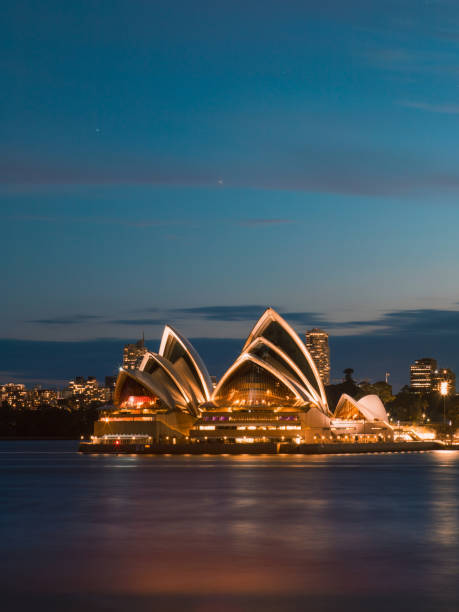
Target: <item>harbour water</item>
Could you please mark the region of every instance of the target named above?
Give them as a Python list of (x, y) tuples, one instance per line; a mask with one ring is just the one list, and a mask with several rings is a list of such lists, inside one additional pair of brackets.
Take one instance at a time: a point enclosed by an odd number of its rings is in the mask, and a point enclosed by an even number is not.
[(0, 446), (0, 608), (5, 612), (21, 610), (66, 611), (189, 611), (193, 612), (286, 611), (308, 610), (317, 611), (459, 610), (459, 451), (362, 455), (313, 456), (153, 456), (79, 455), (76, 442), (36, 441), (1, 441)]

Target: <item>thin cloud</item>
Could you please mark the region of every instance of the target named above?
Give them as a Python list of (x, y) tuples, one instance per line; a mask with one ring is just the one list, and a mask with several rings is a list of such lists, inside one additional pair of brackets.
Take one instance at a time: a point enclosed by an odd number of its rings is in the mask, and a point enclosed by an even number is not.
[[(163, 319), (139, 319), (110, 321), (110, 323), (121, 324), (134, 324), (138, 321), (147, 323), (155, 321), (159, 323), (172, 322), (176, 319), (196, 319), (204, 321), (235, 322), (244, 322), (255, 323), (267, 308), (267, 304), (254, 304), (244, 305), (224, 306), (220, 305), (179, 308), (161, 311), (155, 307), (139, 310), (136, 312), (153, 313), (161, 312), (163, 315)], [(317, 326), (340, 327), (341, 323), (337, 324), (328, 320), (320, 313), (307, 311), (301, 312), (286, 312), (282, 309), (273, 305), (273, 308), (277, 311), (292, 324), (302, 325), (311, 327)]]
[(246, 226), (251, 226), (249, 227), (258, 226), (264, 226), (277, 225), (290, 224), (295, 221), (291, 219), (281, 218), (256, 218), (254, 219), (248, 219), (239, 221), (237, 225)]
[(399, 310), (386, 313), (381, 318), (368, 321), (352, 321), (345, 323), (340, 323), (339, 326), (346, 326), (355, 328), (372, 326), (371, 334), (395, 335), (399, 336), (416, 334), (435, 335), (454, 335), (459, 336), (459, 310), (425, 309), (412, 309), (410, 310)]
[(195, 168), (187, 168), (185, 164), (175, 163), (165, 164), (163, 159), (159, 158), (155, 160), (141, 158), (134, 161), (130, 158), (120, 157), (116, 163), (108, 163), (101, 162), (88, 165), (79, 163), (72, 163), (59, 159), (49, 159), (44, 162), (36, 157), (28, 159), (23, 158), (15, 159), (5, 156), (0, 159), (0, 184), (71, 185), (117, 185), (128, 184), (151, 185), (169, 185), (184, 186), (215, 185), (215, 179), (214, 172), (203, 172)]
[[(117, 225), (137, 228), (160, 227), (178, 226), (199, 227), (195, 220), (187, 219), (161, 220), (123, 218), (103, 217), (81, 216), (51, 216), (41, 215), (24, 214), (8, 216), (8, 219), (19, 221), (28, 221), (57, 224), (60, 223), (72, 224), (79, 223), (99, 225)], [(252, 219), (245, 219), (234, 222), (234, 221), (223, 219), (219, 221), (214, 219), (213, 224), (219, 223), (223, 224), (232, 223), (242, 226), (265, 226), (290, 224), (296, 222), (292, 219), (282, 218), (256, 218)], [(180, 236), (172, 234), (165, 236), (170, 239), (180, 239)]]
[(16, 220), (23, 221), (35, 221), (47, 223), (68, 223), (72, 224), (77, 223), (104, 225), (117, 225), (140, 228), (145, 227), (157, 227), (175, 225), (183, 225), (187, 223), (192, 223), (184, 220), (163, 221), (144, 219), (137, 220), (130, 218), (119, 219), (110, 217), (70, 216), (54, 217), (56, 216), (30, 215), (16, 215), (9, 218)]
[(72, 325), (91, 322), (101, 319), (103, 317), (96, 315), (90, 315), (79, 314), (75, 315), (61, 317), (38, 319), (26, 321), (28, 323), (43, 325)]
[(292, 324), (310, 327), (329, 327), (337, 325), (327, 320), (319, 313), (313, 312), (291, 312), (289, 313), (281, 313), (284, 318)]
[(134, 314), (135, 313), (139, 314), (144, 313), (155, 313), (162, 312), (164, 311), (156, 307), (150, 307), (146, 308), (143, 308), (131, 310), (127, 311)]
[(162, 325), (166, 324), (164, 319), (146, 318), (141, 319), (124, 319), (110, 320), (105, 323), (117, 325), (138, 326), (151, 326)]
[(400, 105), (405, 107), (433, 113), (445, 114), (454, 115), (459, 114), (459, 104), (433, 104), (425, 102), (419, 101), (401, 101)]
[(176, 309), (172, 312), (183, 316), (198, 317), (206, 320), (221, 321), (255, 321), (263, 312), (267, 307), (263, 305), (239, 305), (237, 306), (212, 306), (196, 307)]
[(459, 41), (459, 31), (455, 30), (451, 30), (442, 29), (435, 31), (434, 37), (443, 40), (455, 43)]
[[(403, 196), (414, 194), (437, 193), (459, 189), (459, 173), (453, 170), (443, 174), (433, 171), (427, 159), (419, 159), (413, 152), (363, 150), (356, 148), (341, 146), (299, 146), (292, 147), (276, 147), (274, 155), (267, 154), (255, 168), (249, 162), (242, 168), (228, 168), (232, 187), (269, 190), (295, 191), (367, 196)], [(177, 181), (165, 173), (164, 180), (151, 178), (148, 182), (142, 180), (126, 160), (126, 168), (117, 172), (116, 168), (109, 173), (97, 174), (97, 167), (93, 168), (94, 176), (86, 180), (83, 176), (76, 183), (69, 180), (60, 182), (52, 174), (44, 181), (35, 181), (33, 173), (29, 175), (27, 169), (20, 173), (21, 180), (0, 168), (0, 184), (9, 185), (13, 183), (42, 185), (75, 184), (95, 185), (108, 184), (112, 185), (121, 184), (138, 185), (142, 184), (198, 187), (215, 185), (204, 177), (199, 167), (192, 168), (184, 181)], [(108, 217), (53, 217), (21, 215), (15, 219), (57, 223), (88, 223), (108, 225), (122, 225), (127, 227), (196, 226), (196, 221), (191, 219), (176, 219), (169, 221), (159, 221), (155, 219), (134, 219), (130, 217), (119, 219)], [(262, 218), (232, 220), (222, 219), (213, 223), (231, 223), (247, 227), (269, 227), (295, 223), (295, 219), (283, 218)], [(436, 110), (451, 114), (459, 112), (454, 105), (444, 105)], [(212, 166), (212, 161), (202, 161), (204, 165)], [(120, 180), (120, 172), (125, 172), (124, 180)]]

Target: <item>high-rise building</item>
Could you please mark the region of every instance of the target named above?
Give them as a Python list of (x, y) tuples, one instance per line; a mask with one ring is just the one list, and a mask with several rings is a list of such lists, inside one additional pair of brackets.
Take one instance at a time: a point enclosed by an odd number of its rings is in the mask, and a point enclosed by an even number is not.
[(451, 395), (456, 393), (456, 377), (454, 373), (451, 369), (447, 368), (440, 368), (434, 372), (433, 381), (433, 390), (439, 392), (440, 392), (442, 387), (442, 383), (446, 383), (446, 387), (447, 395)]
[(410, 367), (410, 386), (412, 391), (420, 393), (427, 393), (433, 390), (434, 384), (435, 373), (437, 370), (437, 360), (430, 358), (422, 358), (415, 361)]
[(328, 334), (324, 331), (318, 328), (314, 328), (306, 332), (306, 347), (314, 360), (320, 376), (324, 385), (328, 385), (330, 382), (330, 355), (328, 338), (329, 338)]
[(125, 345), (123, 351), (123, 368), (127, 370), (132, 370), (136, 368), (140, 363), (147, 350), (144, 343), (144, 337), (136, 343)]

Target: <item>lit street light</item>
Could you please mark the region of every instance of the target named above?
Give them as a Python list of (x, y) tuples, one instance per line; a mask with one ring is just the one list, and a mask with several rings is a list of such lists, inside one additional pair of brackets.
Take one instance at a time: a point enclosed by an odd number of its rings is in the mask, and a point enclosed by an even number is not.
[(446, 410), (445, 406), (446, 400), (446, 396), (448, 393), (448, 382), (443, 380), (440, 384), (440, 393), (443, 397), (443, 420), (444, 430), (445, 442), (446, 440)]

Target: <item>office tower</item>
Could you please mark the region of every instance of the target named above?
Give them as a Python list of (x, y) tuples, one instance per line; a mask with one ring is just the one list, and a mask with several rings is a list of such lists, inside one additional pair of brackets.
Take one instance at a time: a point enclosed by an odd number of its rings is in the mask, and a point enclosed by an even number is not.
[(306, 332), (306, 346), (315, 363), (324, 386), (330, 384), (330, 355), (328, 338), (329, 338), (328, 334), (324, 331), (318, 328), (314, 328)]
[(415, 361), (410, 367), (410, 386), (412, 391), (420, 393), (427, 393), (433, 390), (435, 373), (437, 370), (437, 360), (430, 358), (423, 358)]

